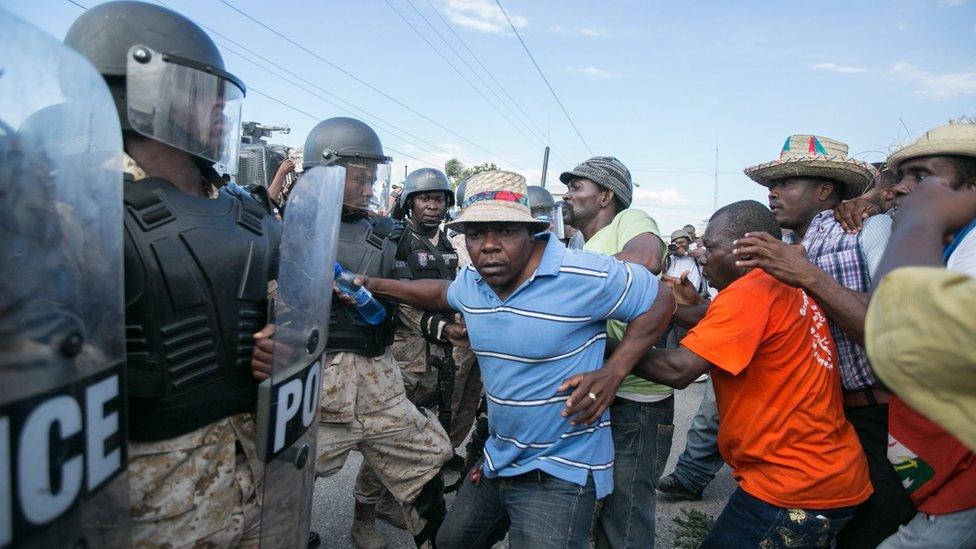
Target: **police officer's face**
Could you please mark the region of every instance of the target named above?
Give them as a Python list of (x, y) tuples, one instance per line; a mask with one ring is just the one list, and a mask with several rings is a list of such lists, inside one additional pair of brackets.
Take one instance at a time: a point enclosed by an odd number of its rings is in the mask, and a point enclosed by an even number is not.
[(531, 257), (533, 249), (533, 241), (531, 232), (527, 225), (522, 223), (467, 223), (464, 230), (466, 247), (473, 263), (479, 273), (492, 288), (504, 288), (517, 278)]
[(347, 165), (343, 202), (346, 207), (362, 210), (368, 210), (373, 196), (373, 185), (375, 178), (375, 170), (367, 167), (351, 165)]
[(432, 226), (437, 225), (442, 221), (446, 212), (446, 196), (444, 192), (438, 191), (433, 192), (419, 193), (411, 196), (411, 216), (418, 222), (424, 225)]

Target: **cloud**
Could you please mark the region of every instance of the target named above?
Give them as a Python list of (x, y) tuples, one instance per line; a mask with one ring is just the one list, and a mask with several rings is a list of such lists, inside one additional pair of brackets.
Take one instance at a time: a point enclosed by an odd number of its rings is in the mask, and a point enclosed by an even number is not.
[(823, 70), (841, 74), (861, 74), (870, 72), (869, 69), (859, 67), (839, 65), (831, 62), (821, 62), (810, 67), (816, 70)]
[(614, 73), (605, 70), (590, 66), (585, 67), (567, 68), (566, 73), (575, 75), (579, 75), (599, 79), (605, 79), (614, 77)]
[(948, 73), (937, 73), (918, 68), (908, 63), (900, 62), (894, 64), (886, 70), (874, 70), (860, 67), (839, 65), (829, 62), (823, 62), (810, 66), (815, 70), (823, 70), (841, 74), (853, 75), (860, 74), (873, 74), (890, 79), (898, 80), (907, 86), (913, 88), (916, 96), (924, 100), (937, 101), (968, 95), (976, 94), (976, 71)]
[[(449, 19), (454, 23), (463, 27), (487, 33), (503, 34), (507, 32), (509, 28), (508, 22), (503, 13), (496, 4), (488, 0), (447, 0), (445, 10)], [(512, 23), (517, 28), (522, 28), (528, 26), (527, 18), (509, 13)]]
[(686, 204), (687, 201), (678, 190), (672, 188), (668, 188), (658, 191), (648, 189), (634, 188), (634, 202), (651, 207), (656, 206), (669, 206)]
[(590, 28), (586, 27), (580, 28), (568, 28), (557, 25), (549, 28), (550, 32), (558, 34), (573, 35), (578, 35), (588, 37), (598, 37), (606, 35), (607, 33), (606, 29), (598, 28)]
[(907, 63), (896, 63), (885, 73), (917, 88), (915, 94), (923, 99), (935, 101), (943, 100), (965, 95), (976, 94), (976, 71), (938, 74), (919, 69)]

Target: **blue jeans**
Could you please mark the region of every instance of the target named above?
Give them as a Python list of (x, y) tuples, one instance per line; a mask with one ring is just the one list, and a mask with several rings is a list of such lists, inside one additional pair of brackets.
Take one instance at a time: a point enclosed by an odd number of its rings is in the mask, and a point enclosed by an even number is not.
[(652, 403), (643, 403), (617, 398), (610, 408), (611, 428), (615, 451), (614, 466), (614, 490), (605, 500), (597, 523), (597, 547), (618, 549), (654, 547), (655, 534), (656, 486), (666, 464), (671, 447), (673, 431), (674, 396), (661, 401)]
[(709, 376), (701, 404), (693, 419), (691, 427), (687, 433), (685, 449), (679, 457), (674, 473), (675, 478), (687, 489), (701, 492), (725, 463), (719, 451), (717, 439), (719, 426), (719, 418), (711, 376)]
[(442, 549), (469, 549), (490, 548), (508, 533), (510, 546), (518, 548), (588, 548), (596, 504), (595, 487), (591, 476), (585, 486), (580, 486), (539, 471), (535, 471), (516, 477), (483, 478), (476, 486), (467, 478), (437, 535), (436, 546)]
[(850, 507), (822, 510), (780, 508), (745, 493), (741, 488), (737, 488), (701, 546), (701, 549), (718, 549), (760, 547), (764, 549), (785, 548), (830, 548), (839, 530), (853, 517), (856, 507)]
[(953, 549), (972, 548), (976, 547), (976, 508), (943, 515), (927, 515), (920, 512), (907, 524), (903, 526), (894, 534), (881, 543), (877, 549), (906, 549), (924, 547), (932, 549)]

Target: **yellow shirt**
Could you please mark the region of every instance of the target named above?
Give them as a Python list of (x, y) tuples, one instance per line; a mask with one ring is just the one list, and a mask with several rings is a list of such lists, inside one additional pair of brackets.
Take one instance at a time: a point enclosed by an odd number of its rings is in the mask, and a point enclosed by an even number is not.
[(877, 377), (911, 407), (956, 437), (972, 450), (976, 451), (976, 314), (976, 279), (966, 275), (931, 267), (903, 267), (895, 270), (885, 276), (871, 300), (866, 319), (865, 334), (866, 346), (871, 364)]
[[(660, 238), (660, 232), (656, 221), (643, 211), (635, 209), (627, 209), (617, 214), (610, 224), (600, 230), (584, 243), (584, 250), (610, 255), (618, 254), (629, 241), (640, 234), (651, 233)], [(672, 394), (673, 389), (664, 385), (657, 384), (631, 374), (624, 380), (618, 391), (618, 396), (632, 400), (643, 401), (661, 400), (655, 396)], [(626, 324), (615, 320), (608, 320), (607, 331), (609, 337), (621, 340), (626, 329)], [(666, 252), (666, 247), (662, 247), (662, 260)], [(649, 342), (649, 347), (656, 342)]]

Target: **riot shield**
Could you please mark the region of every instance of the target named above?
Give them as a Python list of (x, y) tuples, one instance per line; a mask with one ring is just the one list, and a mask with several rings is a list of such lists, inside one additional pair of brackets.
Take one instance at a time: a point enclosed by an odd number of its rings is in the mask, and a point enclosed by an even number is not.
[(261, 524), (261, 545), (268, 547), (304, 547), (308, 536), (315, 469), (316, 437), (321, 375), (321, 359), (325, 349), (332, 293), (333, 273), (346, 169), (338, 167), (317, 167), (305, 171), (292, 190), (284, 219), (277, 280), (277, 295), (274, 300), (273, 313), (275, 327), (271, 375), (259, 387), (257, 431), (257, 449), (265, 464)]
[(49, 36), (0, 10), (0, 145), (0, 491), (0, 547), (116, 547), (130, 544), (124, 382), (122, 171), (122, 140), (116, 108), (103, 78), (85, 59)]

